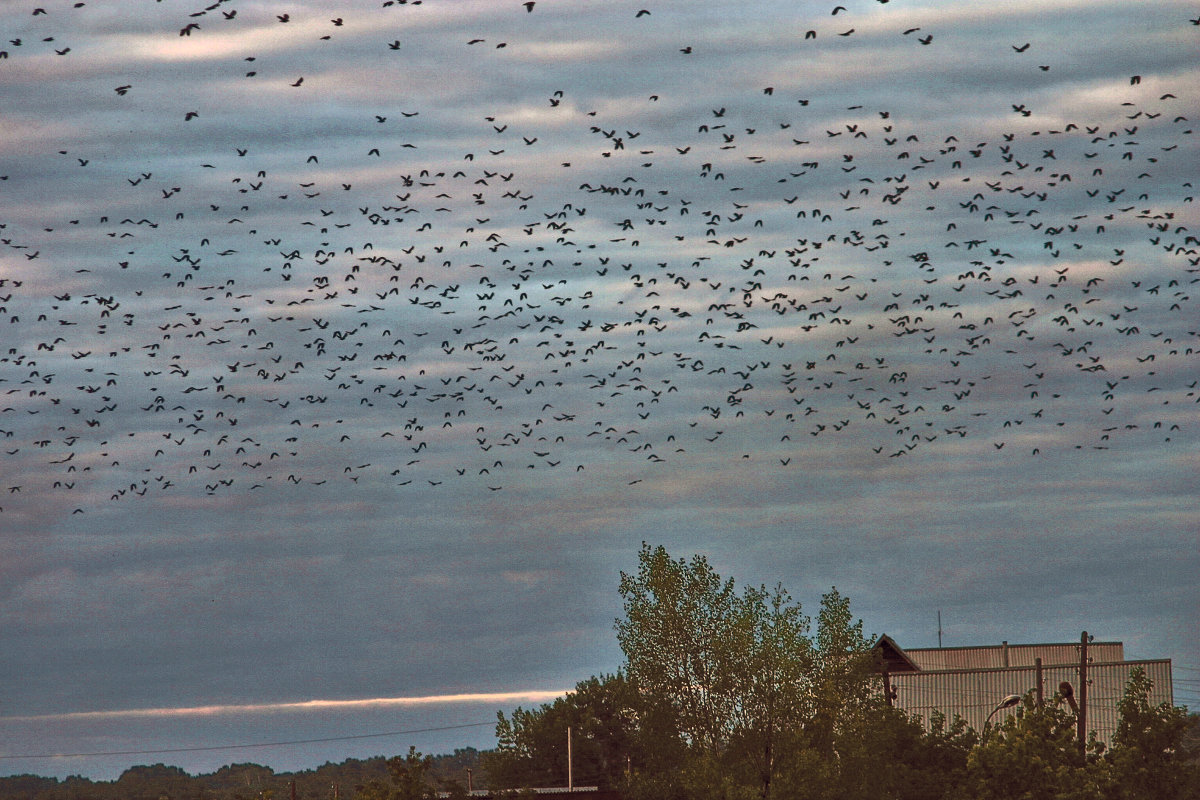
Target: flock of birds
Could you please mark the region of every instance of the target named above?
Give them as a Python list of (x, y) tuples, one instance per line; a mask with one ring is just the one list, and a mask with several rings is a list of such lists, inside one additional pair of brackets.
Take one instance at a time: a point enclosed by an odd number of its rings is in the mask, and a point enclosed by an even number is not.
[[(298, 100), (324, 80), (278, 53), (245, 52), (237, 81), (273, 81), (271, 97), (314, 115), (311, 136), (236, 140), (253, 103), (215, 114), (179, 83), (174, 108), (139, 106), (136, 74), (112, 80), (105, 113), (158, 117), (163, 130), (202, 145), (121, 173), (131, 156), (45, 139), (37, 156), (78, 177), (48, 186), (0, 161), (0, 192), (24, 181), (47, 199), (36, 219), (0, 195), (0, 508), (56, 498), (71, 513), (162, 494), (242, 495), (270, 486), (386, 486), (498, 492), (530, 470), (631, 484), (678, 469), (738, 460), (772, 472), (799, 468), (804, 451), (834, 443), (881, 461), (971, 450), (975, 458), (1035, 458), (1055, 450), (1106, 450), (1149, 439), (1160, 447), (1195, 433), (1200, 242), (1194, 227), (1194, 107), (1137, 74), (1098, 119), (1070, 119), (1031, 92), (1003, 107), (1010, 128), (983, 141), (962, 128), (935, 128), (897, 103), (883, 106), (763, 84), (735, 103), (649, 93), (633, 104), (585, 106), (583, 87), (561, 86), (536, 99), (537, 114), (518, 114), (500, 100), (467, 131), (444, 128), (436, 107), (340, 108), (345, 138), (320, 135), (324, 99)], [(438, 5), (432, 0), (387, 0), (336, 11), (222, 1), (188, 11), (165, 39), (218, 42), (244, 25), (302, 26), (327, 48), (369, 13), (380, 59), (406, 58), (399, 17)], [(24, 30), (0, 43), (0, 81), (23, 60), (78, 57), (63, 19), (93, 12), (93, 3), (40, 3), (22, 11)], [(813, 26), (795, 32), (796, 46), (855, 37), (854, 15), (883, 0), (814, 12)], [(461, 43), (462, 59), (520, 51), (521, 41), (484, 34)], [(1053, 73), (1052, 55), (1020, 42), (998, 44), (1033, 75)], [(905, 25), (893, 33), (921, 54), (934, 53), (944, 32)], [(705, 46), (682, 31), (672, 54), (684, 70)], [(533, 24), (553, 2), (495, 4)], [(653, 6), (628, 12), (629, 29), (655, 23)]]

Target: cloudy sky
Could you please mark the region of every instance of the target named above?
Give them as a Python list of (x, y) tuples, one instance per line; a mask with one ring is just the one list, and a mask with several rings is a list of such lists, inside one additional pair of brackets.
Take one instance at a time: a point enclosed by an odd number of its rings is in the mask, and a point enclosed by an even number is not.
[(1198, 698), (1200, 271), (1195, 166), (1200, 160), (1200, 30), (1194, 4), (1167, 0), (736, 2), (669, 0), (331, 0), (311, 3), (258, 0), (12, 0), (0, 8), (0, 773), (113, 776), (132, 764), (166, 761), (197, 772), (244, 760), (292, 770), (353, 756), (491, 746), (495, 711), (538, 702), (622, 662), (613, 631), (619, 571), (634, 569), (642, 540), (708, 559), (740, 582), (783, 584), (810, 611), (835, 584), (870, 630), (912, 647), (947, 645), (1076, 640), (1082, 630), (1125, 644), (1129, 658), (1174, 658), (1178, 704)]

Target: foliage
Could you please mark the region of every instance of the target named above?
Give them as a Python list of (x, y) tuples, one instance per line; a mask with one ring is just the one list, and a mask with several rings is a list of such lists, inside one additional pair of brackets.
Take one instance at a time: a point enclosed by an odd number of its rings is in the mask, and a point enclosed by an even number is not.
[[(635, 773), (630, 789), (635, 795), (731, 798), (776, 796), (776, 784), (782, 780), (790, 796), (837, 773), (838, 741), (859, 729), (879, 703), (871, 643), (850, 613), (849, 602), (834, 589), (822, 598), (815, 643), (809, 635), (811, 621), (783, 587), (748, 586), (738, 590), (732, 579), (722, 580), (703, 556), (674, 560), (664, 548), (643, 544), (636, 574), (621, 574), (620, 588), (626, 617), (616, 620), (618, 640), (626, 656), (628, 677), (637, 688), (643, 707), (656, 707), (670, 728), (649, 739), (675, 759), (674, 780), (664, 780), (660, 774)], [(662, 763), (663, 758), (647, 753), (646, 764)]]
[(381, 781), (377, 780), (355, 787), (358, 797), (364, 800), (431, 800), (436, 797), (436, 790), (431, 786), (428, 775), (432, 766), (432, 757), (420, 754), (412, 745), (405, 757), (395, 756), (386, 761), (390, 777), (390, 786)]
[(536, 786), (566, 786), (568, 778), (567, 761), (567, 730), (571, 730), (574, 784), (609, 787), (622, 783), (626, 770), (637, 757), (639, 766), (642, 747), (636, 740), (640, 728), (636, 714), (638, 700), (632, 686), (622, 673), (586, 679), (579, 683), (573, 692), (537, 709), (516, 708), (510, 716), (498, 713), (496, 750), (484, 755), (483, 764), (493, 787), (511, 789)]
[(1149, 699), (1152, 686), (1143, 668), (1134, 668), (1118, 706), (1119, 722), (1111, 747), (1106, 753), (1093, 734), (1086, 748), (1080, 749), (1074, 716), (1054, 701), (1039, 709), (1028, 694), (1024, 699), (1021, 713), (985, 735), (985, 742), (971, 752), (968, 762), (966, 795), (981, 800), (1017, 797), (1032, 800), (1173, 800), (1200, 796), (1200, 768), (1187, 759), (1181, 743), (1188, 724), (1186, 711), (1166, 703), (1151, 707)]
[(1119, 705), (1120, 719), (1107, 760), (1110, 768), (1108, 797), (1123, 800), (1171, 800), (1200, 797), (1200, 766), (1188, 759), (1182, 742), (1190, 724), (1186, 710), (1166, 703), (1151, 707), (1149, 700), (1152, 684), (1143, 668), (1137, 667), (1132, 672)]
[[(270, 767), (247, 763), (227, 765), (210, 774), (190, 775), (178, 767), (159, 764), (132, 767), (114, 781), (96, 780), (75, 776), (63, 780), (25, 775), (0, 777), (0, 800), (165, 800), (288, 800), (294, 788), (297, 800), (332, 800), (336, 788), (340, 800), (366, 800), (356, 796), (355, 787), (380, 782), (386, 794), (391, 792), (391, 775), (387, 759), (381, 756), (367, 759), (349, 759), (294, 773), (276, 773)], [(426, 775), (428, 782), (445, 790), (454, 779), (465, 782), (467, 768), (473, 769), (475, 788), (486, 787), (486, 776), (480, 766), (480, 752), (472, 748), (461, 748), (450, 754), (433, 757)]]
[(739, 639), (745, 638), (739, 628), (739, 605), (732, 580), (723, 582), (701, 555), (694, 556), (691, 562), (672, 560), (663, 547), (652, 549), (643, 543), (637, 575), (621, 574), (620, 592), (625, 601), (625, 618), (617, 622), (617, 639), (627, 658), (628, 676), (641, 690), (667, 705), (674, 712), (677, 730), (687, 743), (703, 751), (714, 752), (731, 736), (736, 711), (731, 660)]
[(1056, 702), (1049, 702), (1039, 709), (1030, 693), (1023, 698), (1021, 709), (997, 727), (986, 731), (983, 741), (968, 757), (966, 783), (970, 796), (982, 800), (999, 800), (1003, 798), (1026, 798), (1030, 800), (1082, 800), (1102, 797), (1095, 769), (1088, 768), (1096, 760), (1086, 761), (1078, 746), (1075, 717)]
[(498, 749), (483, 753), (467, 748), (434, 760), (410, 747), (407, 756), (348, 761), (286, 776), (254, 764), (233, 764), (199, 778), (161, 764), (129, 769), (115, 782), (21, 776), (0, 779), (0, 800), (269, 800), (287, 797), (294, 786), (298, 800), (329, 800), (332, 786), (355, 786), (344, 800), (432, 800), (438, 787), (453, 800), (467, 797), (463, 780), (467, 771), (507, 797), (534, 797), (530, 788), (567, 784), (567, 729), (571, 729), (574, 784), (616, 789), (626, 800), (1182, 800), (1200, 797), (1200, 718), (1170, 704), (1150, 705), (1152, 685), (1143, 669), (1133, 670), (1119, 705), (1119, 725), (1108, 752), (1093, 737), (1085, 749), (1078, 745), (1075, 717), (1057, 695), (1040, 708), (1028, 694), (1017, 712), (981, 734), (935, 711), (926, 723), (890, 706), (880, 689), (872, 641), (851, 613), (849, 600), (833, 589), (822, 597), (814, 638), (809, 636), (810, 621), (782, 587), (739, 587), (718, 575), (701, 555), (675, 561), (662, 547), (642, 546), (637, 573), (620, 577), (626, 616), (615, 623), (627, 663), (623, 671), (582, 681), (570, 693), (538, 708), (497, 714)]
[[(944, 716), (935, 714), (928, 731), (919, 719), (908, 717), (904, 712), (889, 706), (881, 698), (877, 701), (864, 703), (856, 713), (841, 720), (835, 740), (836, 759), (818, 762), (822, 768), (815, 773), (822, 776), (822, 791), (810, 791), (809, 796), (843, 800), (889, 798), (900, 800), (934, 800), (959, 796), (966, 772), (967, 757), (977, 738), (960, 719), (947, 728)], [(821, 752), (813, 749), (812, 754), (817, 757)]]
[(836, 588), (823, 595), (818, 620), (813, 695), (813, 715), (807, 727), (808, 744), (826, 756), (835, 754), (838, 741), (844, 739), (845, 727), (859, 716), (868, 712), (880, 698), (873, 690), (876, 667), (871, 647), (873, 643), (864, 636), (862, 620), (854, 621), (849, 606), (849, 600), (838, 593)]

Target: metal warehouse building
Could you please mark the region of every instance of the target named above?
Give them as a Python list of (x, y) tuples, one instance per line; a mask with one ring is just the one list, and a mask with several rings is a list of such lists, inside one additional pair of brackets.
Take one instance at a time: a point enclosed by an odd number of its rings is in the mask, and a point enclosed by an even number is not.
[(1062, 683), (1070, 684), (1073, 697), (1084, 708), (1086, 731), (1094, 731), (1106, 745), (1110, 744), (1118, 722), (1117, 706), (1134, 667), (1143, 667), (1152, 683), (1151, 705), (1174, 702), (1170, 659), (1126, 661), (1122, 642), (1091, 642), (1085, 634), (1078, 643), (1007, 644), (968, 647), (903, 649), (886, 634), (875, 644), (886, 686), (891, 691), (894, 705), (913, 715), (920, 715), (927, 721), (934, 710), (941, 710), (951, 721), (957, 714), (978, 732), (990, 716), (996, 723), (1013, 710), (998, 708), (1006, 696), (1040, 691), (1049, 703)]

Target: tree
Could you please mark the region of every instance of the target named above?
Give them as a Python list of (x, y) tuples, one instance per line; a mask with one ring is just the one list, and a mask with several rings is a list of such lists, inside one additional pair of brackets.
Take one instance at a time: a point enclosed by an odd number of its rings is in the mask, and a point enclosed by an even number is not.
[(1023, 699), (1021, 708), (1001, 725), (987, 732), (987, 738), (968, 755), (965, 796), (982, 800), (1007, 800), (1012, 797), (1027, 800), (1097, 800), (1104, 796), (1103, 788), (1105, 781), (1098, 754), (1102, 747), (1093, 738), (1089, 745), (1087, 758), (1080, 758), (1075, 716), (1064, 710), (1058, 702), (1049, 702), (1039, 709), (1030, 692)]
[(872, 639), (863, 634), (863, 623), (852, 616), (849, 600), (833, 588), (822, 597), (817, 619), (816, 639), (808, 672), (808, 690), (801, 728), (794, 731), (782, 777), (786, 796), (800, 798), (909, 797), (893, 787), (907, 786), (917, 779), (914, 773), (901, 780), (901, 763), (890, 763), (885, 771), (878, 766), (892, 759), (926, 757), (923, 749), (932, 749), (932, 744), (923, 738), (923, 729), (898, 711), (889, 707), (880, 690)]
[[(780, 745), (805, 718), (810, 691), (809, 672), (813, 662), (812, 645), (807, 635), (810, 622), (783, 588), (748, 587), (739, 594), (732, 579), (722, 580), (703, 556), (673, 560), (662, 546), (652, 548), (643, 542), (637, 574), (621, 573), (620, 592), (624, 600), (625, 617), (616, 621), (618, 641), (627, 658), (627, 673), (644, 703), (668, 713), (674, 736), (663, 736), (660, 741), (685, 759), (678, 772), (690, 795), (733, 796), (750, 786), (761, 798), (769, 798), (779, 767)], [(658, 786), (657, 791), (673, 791), (670, 787)]]
[(715, 752), (728, 740), (734, 719), (731, 662), (734, 654), (736, 597), (732, 580), (723, 582), (702, 556), (695, 555), (691, 562), (672, 560), (663, 546), (652, 549), (643, 542), (637, 575), (620, 574), (620, 592), (624, 600), (625, 619), (617, 621), (617, 639), (627, 659), (627, 674), (640, 690), (666, 702), (675, 714), (678, 731), (687, 743), (702, 751)]
[(927, 730), (920, 720), (886, 704), (882, 697), (841, 722), (841, 729), (836, 742), (836, 757), (824, 771), (824, 791), (808, 795), (850, 800), (938, 800), (964, 797), (963, 786), (968, 755), (978, 739), (960, 718), (948, 726), (944, 716), (935, 711)]
[(798, 726), (812, 715), (812, 669), (815, 661), (812, 645), (806, 634), (810, 623), (787, 592), (778, 584), (774, 589), (747, 587), (740, 598), (736, 646), (741, 657), (735, 660), (733, 687), (738, 699), (731, 748), (734, 753), (743, 753), (751, 768), (761, 797), (769, 798), (787, 748), (796, 746)]
[(180, 800), (186, 796), (192, 778), (180, 768), (159, 763), (148, 766), (134, 766), (124, 771), (117, 780), (115, 785), (121, 797), (131, 800), (159, 800), (164, 797), (173, 800)]
[(621, 672), (588, 679), (577, 684), (574, 691), (536, 709), (516, 708), (509, 717), (499, 711), (496, 732), (499, 747), (484, 756), (483, 764), (491, 787), (506, 789), (567, 785), (567, 730), (572, 732), (572, 770), (576, 783), (610, 788), (622, 783), (627, 769), (643, 765), (643, 747), (639, 739), (640, 724), (637, 712), (638, 699), (636, 691)]
[(809, 743), (820, 753), (831, 756), (837, 752), (837, 743), (848, 722), (882, 699), (873, 689), (877, 674), (872, 647), (874, 642), (864, 636), (862, 620), (854, 620), (848, 600), (834, 588), (823, 596), (818, 619), (813, 697), (814, 701), (813, 718), (809, 726)]
[(1119, 721), (1107, 759), (1111, 768), (1109, 797), (1125, 800), (1167, 800), (1200, 797), (1200, 769), (1188, 759), (1182, 745), (1189, 723), (1186, 710), (1166, 703), (1151, 707), (1149, 699), (1153, 684), (1141, 666), (1133, 669), (1122, 698), (1118, 703)]
[(373, 780), (363, 785), (356, 786), (356, 793), (361, 800), (431, 800), (436, 797), (436, 792), (428, 782), (428, 774), (432, 765), (432, 757), (420, 754), (413, 745), (405, 757), (395, 756), (386, 761), (390, 777), (390, 786), (378, 780)]

